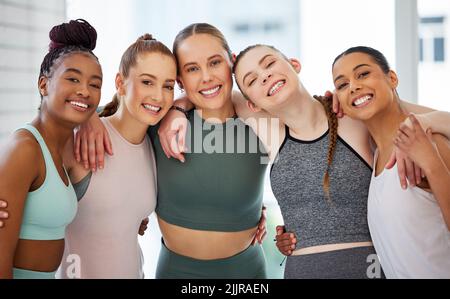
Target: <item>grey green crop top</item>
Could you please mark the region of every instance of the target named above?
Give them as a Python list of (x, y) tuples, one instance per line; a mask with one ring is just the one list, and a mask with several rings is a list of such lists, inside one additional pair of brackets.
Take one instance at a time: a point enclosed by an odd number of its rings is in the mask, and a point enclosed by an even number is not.
[(327, 166), (328, 132), (314, 141), (304, 141), (296, 139), (289, 134), (289, 128), (286, 127), (286, 137), (279, 151), (276, 161), (273, 165), (270, 174), (272, 190), (279, 204), (285, 224), (286, 230), (295, 233), (297, 240), (297, 248), (304, 248), (321, 245), (371, 241), (367, 219), (367, 212), (368, 192), (372, 173), (371, 168), (342, 138), (337, 137), (336, 152), (330, 170), (330, 200), (327, 199), (323, 190), (323, 177)]
[(77, 211), (77, 199), (74, 190), (70, 181), (68, 186), (65, 185), (59, 174), (44, 140), (38, 130), (34, 127), (30, 125), (26, 125), (20, 129), (25, 129), (32, 133), (40, 145), (45, 162), (46, 174), (44, 182), (37, 190), (28, 193), (25, 204), (20, 234), (20, 239), (33, 240), (55, 240), (64, 239), (66, 226), (71, 223), (75, 216)]
[(190, 127), (187, 132), (186, 143), (190, 152), (185, 154), (185, 164), (175, 159), (167, 159), (161, 147), (156, 127), (150, 128), (149, 133), (153, 141), (157, 165), (158, 196), (156, 212), (159, 217), (169, 223), (187, 228), (200, 230), (232, 232), (245, 230), (257, 226), (261, 215), (264, 178), (267, 167), (267, 154), (251, 128), (247, 126), (238, 118), (231, 119), (222, 124), (211, 124), (204, 121), (194, 109), (188, 112)]

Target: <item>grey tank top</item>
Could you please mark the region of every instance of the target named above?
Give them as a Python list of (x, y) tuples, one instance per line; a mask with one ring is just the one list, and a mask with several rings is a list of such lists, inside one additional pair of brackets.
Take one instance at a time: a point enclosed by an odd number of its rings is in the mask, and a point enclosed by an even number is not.
[(297, 240), (297, 249), (321, 245), (371, 241), (367, 219), (367, 211), (368, 193), (372, 170), (365, 160), (342, 139), (338, 136), (334, 158), (330, 170), (330, 201), (326, 196), (323, 190), (323, 177), (327, 166), (328, 130), (324, 135), (313, 141), (304, 141), (296, 139), (289, 134), (289, 130), (286, 126), (286, 137), (279, 151), (277, 158), (272, 166), (270, 174), (272, 190), (278, 202), (284, 219), (286, 230), (295, 233)]

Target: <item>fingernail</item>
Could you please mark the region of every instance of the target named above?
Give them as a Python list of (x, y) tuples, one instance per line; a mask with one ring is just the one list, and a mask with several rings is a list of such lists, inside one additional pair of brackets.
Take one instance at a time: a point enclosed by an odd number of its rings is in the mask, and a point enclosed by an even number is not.
[(293, 245), (292, 244), (291, 249), (295, 249), (295, 245)]
[(8, 217), (8, 213), (6, 212), (0, 212), (0, 216), (3, 218), (4, 218)]
[(402, 185), (402, 189), (406, 190), (407, 189), (406, 185)]
[(3, 223), (4, 222), (0, 221), (0, 227), (3, 227)]
[(0, 203), (0, 207), (6, 207), (6, 203), (2, 202)]
[(101, 169), (105, 168), (101, 165), (100, 167), (99, 165), (99, 169), (103, 170)]

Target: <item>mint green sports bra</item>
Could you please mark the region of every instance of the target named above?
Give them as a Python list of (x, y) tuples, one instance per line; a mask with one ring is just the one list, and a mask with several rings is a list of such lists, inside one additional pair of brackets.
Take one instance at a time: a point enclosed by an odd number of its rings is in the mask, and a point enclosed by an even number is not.
[[(55, 240), (64, 239), (66, 226), (72, 222), (77, 212), (77, 200), (75, 192), (70, 181), (68, 186), (63, 182), (53, 161), (52, 157), (44, 140), (38, 130), (31, 125), (28, 124), (19, 129), (25, 129), (32, 133), (40, 145), (45, 162), (46, 172), (44, 183), (35, 191), (29, 192), (26, 199), (20, 234), (20, 239), (33, 240)], [(66, 170), (64, 170), (67, 176)]]

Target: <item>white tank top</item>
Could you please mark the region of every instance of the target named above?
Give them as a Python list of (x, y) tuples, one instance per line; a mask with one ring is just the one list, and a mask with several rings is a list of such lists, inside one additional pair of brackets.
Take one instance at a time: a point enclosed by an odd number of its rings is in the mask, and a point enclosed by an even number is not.
[(369, 191), (368, 210), (368, 220), (371, 236), (382, 267), (387, 278), (450, 278), (450, 233), (446, 225), (439, 205), (433, 195), (417, 187), (409, 188), (405, 191), (401, 187), (396, 165), (390, 170), (385, 169), (377, 178), (374, 170)]
[(146, 136), (144, 141), (137, 146), (126, 141), (111, 124), (108, 119), (101, 118), (110, 136), (114, 152), (113, 156), (105, 155), (105, 168), (93, 174), (88, 189), (79, 203), (78, 212), (74, 221), (66, 229), (66, 246), (60, 272), (62, 278), (143, 278), (143, 257), (138, 241), (138, 231), (141, 221), (147, 217), (154, 211), (156, 204), (156, 166), (153, 150), (150, 139)]

